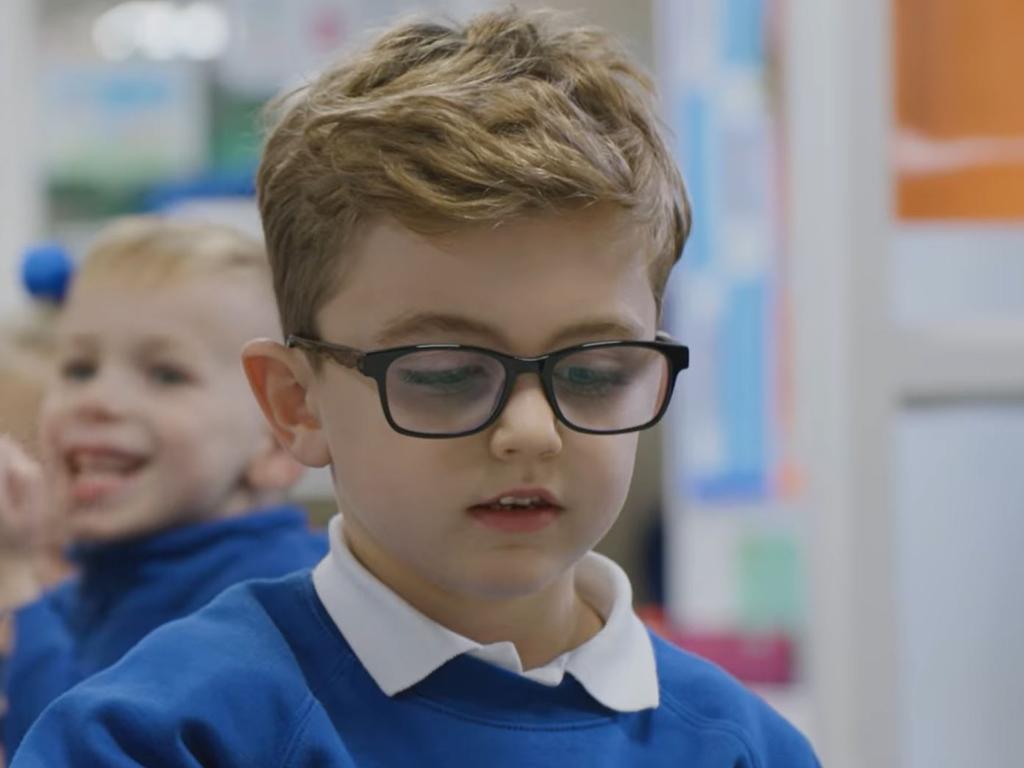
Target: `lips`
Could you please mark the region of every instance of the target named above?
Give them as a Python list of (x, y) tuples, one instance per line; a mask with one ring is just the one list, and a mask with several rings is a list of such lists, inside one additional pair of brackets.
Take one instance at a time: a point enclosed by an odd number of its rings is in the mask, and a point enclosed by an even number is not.
[(144, 457), (138, 455), (112, 449), (90, 448), (88, 449), (76, 449), (69, 451), (66, 455), (67, 464), (72, 471), (77, 473), (90, 472), (103, 472), (124, 474), (138, 469), (145, 461)]
[(70, 480), (70, 494), (73, 501), (82, 504), (91, 504), (102, 501), (120, 492), (149, 461), (146, 456), (106, 446), (89, 445), (70, 447), (64, 454), (65, 464)]
[(472, 509), (481, 508), (490, 508), (502, 506), (534, 506), (561, 509), (562, 505), (557, 497), (547, 489), (541, 488), (517, 488), (500, 493), (472, 507)]
[(486, 527), (508, 533), (526, 533), (538, 531), (551, 524), (564, 509), (557, 497), (544, 488), (520, 488), (503, 492), (469, 508), (470, 515), (478, 522)]

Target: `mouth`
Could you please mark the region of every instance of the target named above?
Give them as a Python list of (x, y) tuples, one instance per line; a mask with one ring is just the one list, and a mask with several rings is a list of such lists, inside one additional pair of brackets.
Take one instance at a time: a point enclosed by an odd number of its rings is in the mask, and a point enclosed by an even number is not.
[(475, 520), (486, 527), (508, 533), (527, 533), (541, 530), (553, 522), (564, 509), (558, 499), (551, 493), (544, 489), (532, 489), (528, 488), (507, 491), (470, 507), (468, 511)]
[(148, 463), (148, 457), (105, 446), (72, 447), (64, 455), (65, 465), (70, 481), (70, 499), (77, 504), (89, 505), (104, 501), (120, 493)]

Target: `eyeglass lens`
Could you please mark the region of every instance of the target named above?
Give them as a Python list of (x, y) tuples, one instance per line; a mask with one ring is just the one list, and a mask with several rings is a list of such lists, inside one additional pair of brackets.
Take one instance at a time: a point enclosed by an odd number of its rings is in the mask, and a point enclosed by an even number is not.
[[(456, 434), (477, 429), (495, 413), (505, 385), (506, 371), (499, 360), (474, 350), (418, 350), (398, 358), (389, 366), (386, 377), (386, 395), (392, 419), (401, 429), (426, 434)], [(660, 412), (667, 391), (670, 367), (662, 352), (646, 347), (616, 346), (581, 350), (558, 359), (552, 371), (552, 391), (562, 415), (571, 425), (587, 430), (612, 432), (644, 426)]]

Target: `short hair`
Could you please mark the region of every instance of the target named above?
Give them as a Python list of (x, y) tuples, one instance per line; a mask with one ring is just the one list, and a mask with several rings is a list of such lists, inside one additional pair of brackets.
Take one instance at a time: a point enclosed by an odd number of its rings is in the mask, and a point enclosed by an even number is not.
[(169, 279), (217, 273), (250, 273), (269, 284), (270, 277), (265, 248), (260, 241), (229, 226), (202, 220), (151, 215), (121, 217), (108, 225), (98, 234), (76, 270), (71, 289), (94, 280), (112, 276), (133, 281), (158, 285)]
[(691, 214), (683, 182), (665, 142), (655, 110), (653, 82), (607, 34), (597, 28), (564, 26), (552, 12), (522, 12), (514, 8), (478, 16), (464, 24), (411, 22), (393, 28), (366, 49), (330, 67), (310, 83), (275, 102), (278, 118), (268, 137), (257, 175), (258, 198), (283, 333), (316, 334), (315, 314), (339, 287), (342, 251), (361, 225), (378, 217), (390, 217), (414, 231), (428, 235), (479, 224), (495, 224), (522, 216), (610, 203), (630, 213), (651, 237), (650, 276), (658, 308), (671, 267), (679, 259), (690, 229)]

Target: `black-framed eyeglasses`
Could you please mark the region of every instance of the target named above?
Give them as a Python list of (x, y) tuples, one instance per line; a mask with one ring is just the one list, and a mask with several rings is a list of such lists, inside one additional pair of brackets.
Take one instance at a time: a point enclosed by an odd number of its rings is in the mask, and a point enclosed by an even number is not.
[(480, 347), (457, 344), (426, 344), (369, 351), (290, 334), (285, 345), (322, 356), (375, 380), (385, 416), (392, 429), (404, 435), (426, 438), (451, 438), (472, 435), (489, 427), (500, 415), (520, 374), (538, 374), (548, 402), (557, 418), (570, 429), (589, 434), (619, 434), (647, 429), (659, 421), (668, 407), (678, 374), (689, 366), (689, 348), (660, 335), (656, 341), (598, 341), (567, 347), (538, 357), (517, 357)]

